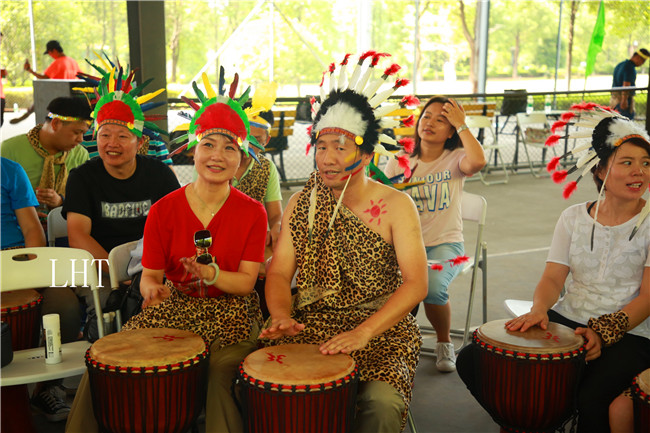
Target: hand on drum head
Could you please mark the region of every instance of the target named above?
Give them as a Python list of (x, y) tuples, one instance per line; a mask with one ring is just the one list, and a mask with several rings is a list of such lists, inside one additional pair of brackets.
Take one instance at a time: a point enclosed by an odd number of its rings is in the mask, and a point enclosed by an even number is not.
[(259, 338), (277, 339), (283, 336), (294, 336), (304, 329), (306, 325), (298, 323), (296, 320), (290, 318), (276, 319), (271, 318), (271, 325), (267, 328), (261, 331)]
[(590, 361), (598, 358), (601, 354), (602, 341), (600, 337), (596, 332), (589, 328), (578, 327), (575, 331), (575, 335), (580, 335), (587, 340), (585, 347), (587, 354), (585, 360)]
[(321, 345), (319, 349), (323, 355), (332, 355), (342, 353), (348, 354), (353, 351), (363, 349), (368, 343), (370, 339), (370, 335), (367, 335), (356, 327), (354, 330), (339, 334)]
[(530, 311), (532, 312), (527, 313), (509, 321), (505, 323), (506, 328), (510, 331), (517, 331), (524, 332), (533, 326), (537, 325), (542, 329), (546, 330), (549, 322), (548, 316), (545, 312), (541, 313)]

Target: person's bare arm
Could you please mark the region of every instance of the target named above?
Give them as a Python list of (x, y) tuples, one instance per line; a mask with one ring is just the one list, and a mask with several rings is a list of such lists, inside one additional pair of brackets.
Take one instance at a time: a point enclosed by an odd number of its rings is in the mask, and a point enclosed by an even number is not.
[[(70, 247), (84, 249), (90, 252), (95, 259), (108, 259), (108, 252), (91, 236), (92, 220), (87, 216), (82, 214), (71, 212), (67, 212), (67, 219), (68, 237)], [(108, 268), (107, 261), (102, 261), (102, 269), (108, 273)]]
[(279, 237), (282, 218), (282, 203), (281, 199), (276, 201), (271, 201), (264, 204), (266, 209), (269, 228), (267, 235), (266, 245), (270, 245), (274, 250), (277, 243)]
[(26, 60), (24, 66), (24, 70), (30, 73), (39, 79), (48, 79), (50, 78), (46, 75), (37, 73), (36, 71), (32, 70), (31, 66), (28, 60)]
[(35, 207), (31, 206), (23, 208), (16, 209), (15, 212), (18, 222), (24, 238), (26, 247), (44, 247), (46, 244), (46, 240), (42, 225), (39, 220)]

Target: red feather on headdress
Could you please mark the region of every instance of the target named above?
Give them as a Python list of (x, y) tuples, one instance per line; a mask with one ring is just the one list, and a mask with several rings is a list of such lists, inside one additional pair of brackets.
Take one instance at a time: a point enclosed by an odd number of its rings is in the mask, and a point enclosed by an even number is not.
[(560, 170), (562, 171), (557, 171), (553, 172), (552, 176), (551, 176), (553, 181), (558, 184), (564, 182), (567, 176), (568, 172), (565, 170)]
[(308, 155), (311, 148), (311, 142), (308, 142), (306, 147), (306, 151), (305, 155), (307, 156)]
[(200, 110), (200, 106), (197, 103), (185, 96), (181, 96), (181, 99), (186, 103), (192, 108), (196, 111)]
[(324, 82), (325, 74), (326, 76), (327, 71), (323, 71), (322, 76), (322, 78), (319, 86), (322, 87)]
[(410, 80), (406, 79), (397, 79), (394, 86), (392, 87), (395, 89), (406, 86), (407, 85), (410, 83)]
[(401, 68), (401, 66), (395, 63), (394, 63), (388, 67), (384, 72), (383, 76), (386, 77), (393, 75), (398, 72)]
[(561, 158), (557, 156), (551, 159), (547, 165), (547, 171), (550, 173), (557, 169), (559, 162)]
[(420, 101), (416, 96), (412, 95), (405, 95), (400, 102), (401, 107), (402, 106), (418, 106), (420, 103)]
[(307, 128), (307, 135), (310, 136), (311, 136), (313, 127), (313, 124), (310, 124)]
[(443, 270), (443, 265), (441, 264), (435, 263), (430, 266), (431, 271), (432, 270), (441, 271)]
[(446, 261), (450, 263), (451, 263), (452, 266), (456, 266), (469, 261), (469, 257), (467, 256), (458, 256), (452, 259)]
[(411, 177), (411, 170), (409, 160), (407, 156), (405, 155), (400, 155), (402, 156), (397, 156), (398, 164), (399, 167), (404, 169), (404, 175), (407, 179)]
[(238, 85), (239, 77), (238, 73), (235, 73), (234, 78), (230, 86), (229, 92), (229, 96), (231, 99), (235, 97), (236, 90)]
[(329, 66), (329, 73), (331, 74), (335, 72), (336, 66), (335, 62), (332, 62)]
[(551, 132), (554, 134), (556, 131), (557, 130), (565, 127), (568, 123), (568, 122), (561, 120), (557, 120), (559, 121), (554, 122), (551, 127)]
[(343, 61), (339, 64), (342, 65), (340, 66), (347, 65), (349, 57), (353, 54), (346, 54), (344, 57)]
[(572, 111), (573, 110), (584, 111), (589, 111), (594, 109), (598, 104), (591, 102), (580, 102), (582, 103), (575, 104), (571, 106)]
[(556, 145), (559, 141), (561, 137), (561, 136), (554, 134), (550, 136), (549, 136), (545, 142), (545, 146), (549, 146), (550, 147)]
[(408, 127), (413, 127), (415, 123), (414, 119), (414, 115), (411, 115), (404, 119), (400, 119), (400, 121), (404, 127), (410, 128)]
[(377, 52), (373, 50), (371, 50), (364, 52), (359, 58), (359, 63), (361, 63), (367, 58), (375, 55)]
[(382, 57), (389, 57), (392, 55), (388, 53), (383, 53), (375, 52), (372, 57), (372, 61), (371, 62), (370, 67), (373, 67), (377, 65), (379, 61)]
[(405, 152), (410, 154), (413, 152), (415, 144), (415, 140), (411, 137), (406, 137), (399, 140), (398, 143), (403, 146)]
[(571, 181), (565, 185), (563, 192), (563, 198), (568, 199), (573, 193), (577, 188), (577, 181)]
[(566, 112), (561, 115), (560, 120), (567, 122), (574, 118), (577, 115), (573, 112), (569, 111), (570, 112)]

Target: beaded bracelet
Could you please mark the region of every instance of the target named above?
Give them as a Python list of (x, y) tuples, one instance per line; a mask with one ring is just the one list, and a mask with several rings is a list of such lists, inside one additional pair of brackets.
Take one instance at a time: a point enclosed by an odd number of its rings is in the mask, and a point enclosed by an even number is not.
[(207, 265), (215, 269), (215, 274), (212, 280), (208, 281), (204, 279), (202, 281), (207, 285), (211, 286), (215, 284), (219, 275), (220, 271), (219, 267), (216, 263), (212, 262)]

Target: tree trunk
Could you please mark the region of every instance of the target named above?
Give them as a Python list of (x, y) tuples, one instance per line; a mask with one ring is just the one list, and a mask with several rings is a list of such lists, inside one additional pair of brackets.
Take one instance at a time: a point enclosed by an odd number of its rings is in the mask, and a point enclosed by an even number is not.
[(567, 66), (566, 64), (567, 72), (567, 90), (570, 90), (571, 76), (572, 55), (573, 45), (575, 30), (575, 22), (577, 17), (577, 13), (578, 7), (580, 0), (571, 0), (571, 5), (569, 21), (569, 32), (567, 46)]
[(424, 14), (431, 4), (429, 0), (423, 3), (421, 1), (420, 4), (424, 4), (417, 15), (418, 19), (418, 23), (417, 27), (418, 31), (414, 36), (415, 50), (415, 69), (417, 76), (417, 81), (422, 81), (421, 62), (422, 64), (422, 54), (420, 48), (420, 33), (419, 35), (420, 27), (420, 22), (423, 14)]
[[(459, 0), (459, 5), (461, 21), (463, 29), (463, 33), (467, 41), (470, 48), (470, 68), (469, 79), (472, 85), (473, 94), (478, 92), (478, 81), (477, 60), (478, 54), (476, 51), (476, 42), (475, 37), (469, 30), (467, 23), (467, 18), (465, 12), (465, 6), (463, 0)], [(475, 28), (475, 24), (471, 27)], [(476, 16), (474, 22), (476, 23)]]
[(171, 51), (171, 82), (177, 82), (177, 75), (178, 63), (180, 52), (180, 36), (182, 25), (182, 15), (183, 13), (182, 6), (179, 1), (175, 1), (173, 9), (172, 30), (169, 43)]
[(520, 44), (520, 33), (518, 30), (515, 35), (515, 43), (513, 55), (513, 63), (512, 78), (515, 79), (519, 78), (518, 71), (518, 57), (520, 50), (521, 45)]

